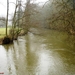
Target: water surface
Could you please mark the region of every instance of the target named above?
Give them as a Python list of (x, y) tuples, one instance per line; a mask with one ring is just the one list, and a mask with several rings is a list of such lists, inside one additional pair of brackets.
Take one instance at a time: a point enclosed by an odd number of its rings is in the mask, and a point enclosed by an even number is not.
[(67, 33), (63, 32), (54, 31), (50, 30), (44, 30), (42, 35), (37, 35), (29, 32), (28, 34), (24, 36), (20, 36), (18, 39), (18, 41), (14, 41), (14, 44), (6, 45), (2, 46), (1, 44), (0, 46), (0, 73), (4, 73), (4, 75), (75, 75), (75, 43), (74, 39), (75, 37), (72, 35), (67, 35)]

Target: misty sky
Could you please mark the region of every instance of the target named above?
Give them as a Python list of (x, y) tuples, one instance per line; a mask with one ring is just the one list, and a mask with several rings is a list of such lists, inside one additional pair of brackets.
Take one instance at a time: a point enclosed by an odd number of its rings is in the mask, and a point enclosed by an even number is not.
[[(0, 0), (0, 14), (1, 18), (3, 15), (5, 17), (6, 16), (7, 8), (7, 0)], [(14, 12), (14, 10), (15, 4), (11, 3), (10, 3), (9, 7), (10, 5), (9, 12), (9, 18)], [(48, 0), (37, 0), (37, 2), (46, 2)], [(11, 2), (16, 2), (16, 0), (8, 0)], [(25, 0), (21, 0), (24, 2), (25, 2)]]

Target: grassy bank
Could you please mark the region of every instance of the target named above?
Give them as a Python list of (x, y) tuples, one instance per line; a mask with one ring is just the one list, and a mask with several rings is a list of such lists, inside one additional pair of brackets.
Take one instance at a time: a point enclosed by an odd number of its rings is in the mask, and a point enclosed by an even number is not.
[[(6, 28), (0, 28), (0, 38), (3, 38), (5, 36), (6, 32)], [(9, 35), (9, 29), (10, 29), (9, 27), (7, 32), (8, 32)]]

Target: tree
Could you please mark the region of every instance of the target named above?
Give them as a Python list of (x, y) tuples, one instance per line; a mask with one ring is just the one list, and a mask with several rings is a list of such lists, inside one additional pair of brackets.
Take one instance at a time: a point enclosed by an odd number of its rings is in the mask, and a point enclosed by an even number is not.
[(30, 23), (29, 25), (30, 21), (29, 23), (30, 15), (30, 1), (32, 0), (26, 0), (26, 5), (24, 15), (25, 25), (25, 29), (27, 32), (29, 27)]
[[(19, 28), (20, 24), (19, 20), (20, 21), (21, 18), (22, 20), (21, 16), (22, 18), (22, 10), (20, 9), (21, 7), (21, 2), (20, 4), (21, 0), (19, 1), (20, 0), (16, 0), (16, 5), (14, 2), (15, 6), (15, 9), (14, 14), (12, 20), (12, 27), (10, 35), (11, 33), (12, 35), (13, 40), (15, 36), (17, 38), (20, 31)], [(18, 28), (18, 29), (17, 30), (17, 28)]]
[(35, 9), (37, 6), (38, 5), (34, 3), (34, 0), (33, 1), (32, 3), (32, 0), (26, 0), (26, 4), (23, 17), (23, 22), (24, 28), (26, 31), (27, 33), (30, 27), (31, 27), (31, 23), (32, 19), (31, 19), (34, 14), (35, 16), (35, 13), (38, 13), (36, 9)]
[[(69, 32), (71, 31), (69, 30), (71, 30), (75, 31), (75, 20), (74, 22), (75, 18), (74, 14), (75, 16), (74, 5), (74, 1), (72, 0), (53, 0), (52, 4), (50, 4), (50, 6), (51, 10), (46, 13), (51, 15), (48, 17), (47, 17), (49, 25), (50, 28), (54, 29), (65, 30)], [(47, 5), (48, 5), (49, 5), (49, 1), (48, 4), (46, 4), (45, 7), (46, 9)], [(52, 10), (52, 15), (51, 13)]]
[(9, 8), (9, 0), (7, 0), (7, 14), (6, 25), (6, 35), (7, 37), (7, 32), (8, 20)]

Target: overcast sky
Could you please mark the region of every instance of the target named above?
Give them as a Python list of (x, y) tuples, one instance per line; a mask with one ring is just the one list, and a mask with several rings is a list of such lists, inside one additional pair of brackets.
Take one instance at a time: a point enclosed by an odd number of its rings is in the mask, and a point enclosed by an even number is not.
[[(6, 16), (7, 8), (7, 0), (0, 0), (0, 16), (4, 16), (5, 17)], [(14, 9), (15, 5), (16, 4), (10, 3), (9, 13), (9, 17), (14, 13)], [(48, 0), (36, 0), (39, 2), (46, 2)], [(11, 2), (16, 2), (16, 0), (8, 0)], [(25, 3), (25, 0), (21, 0), (24, 1)]]

